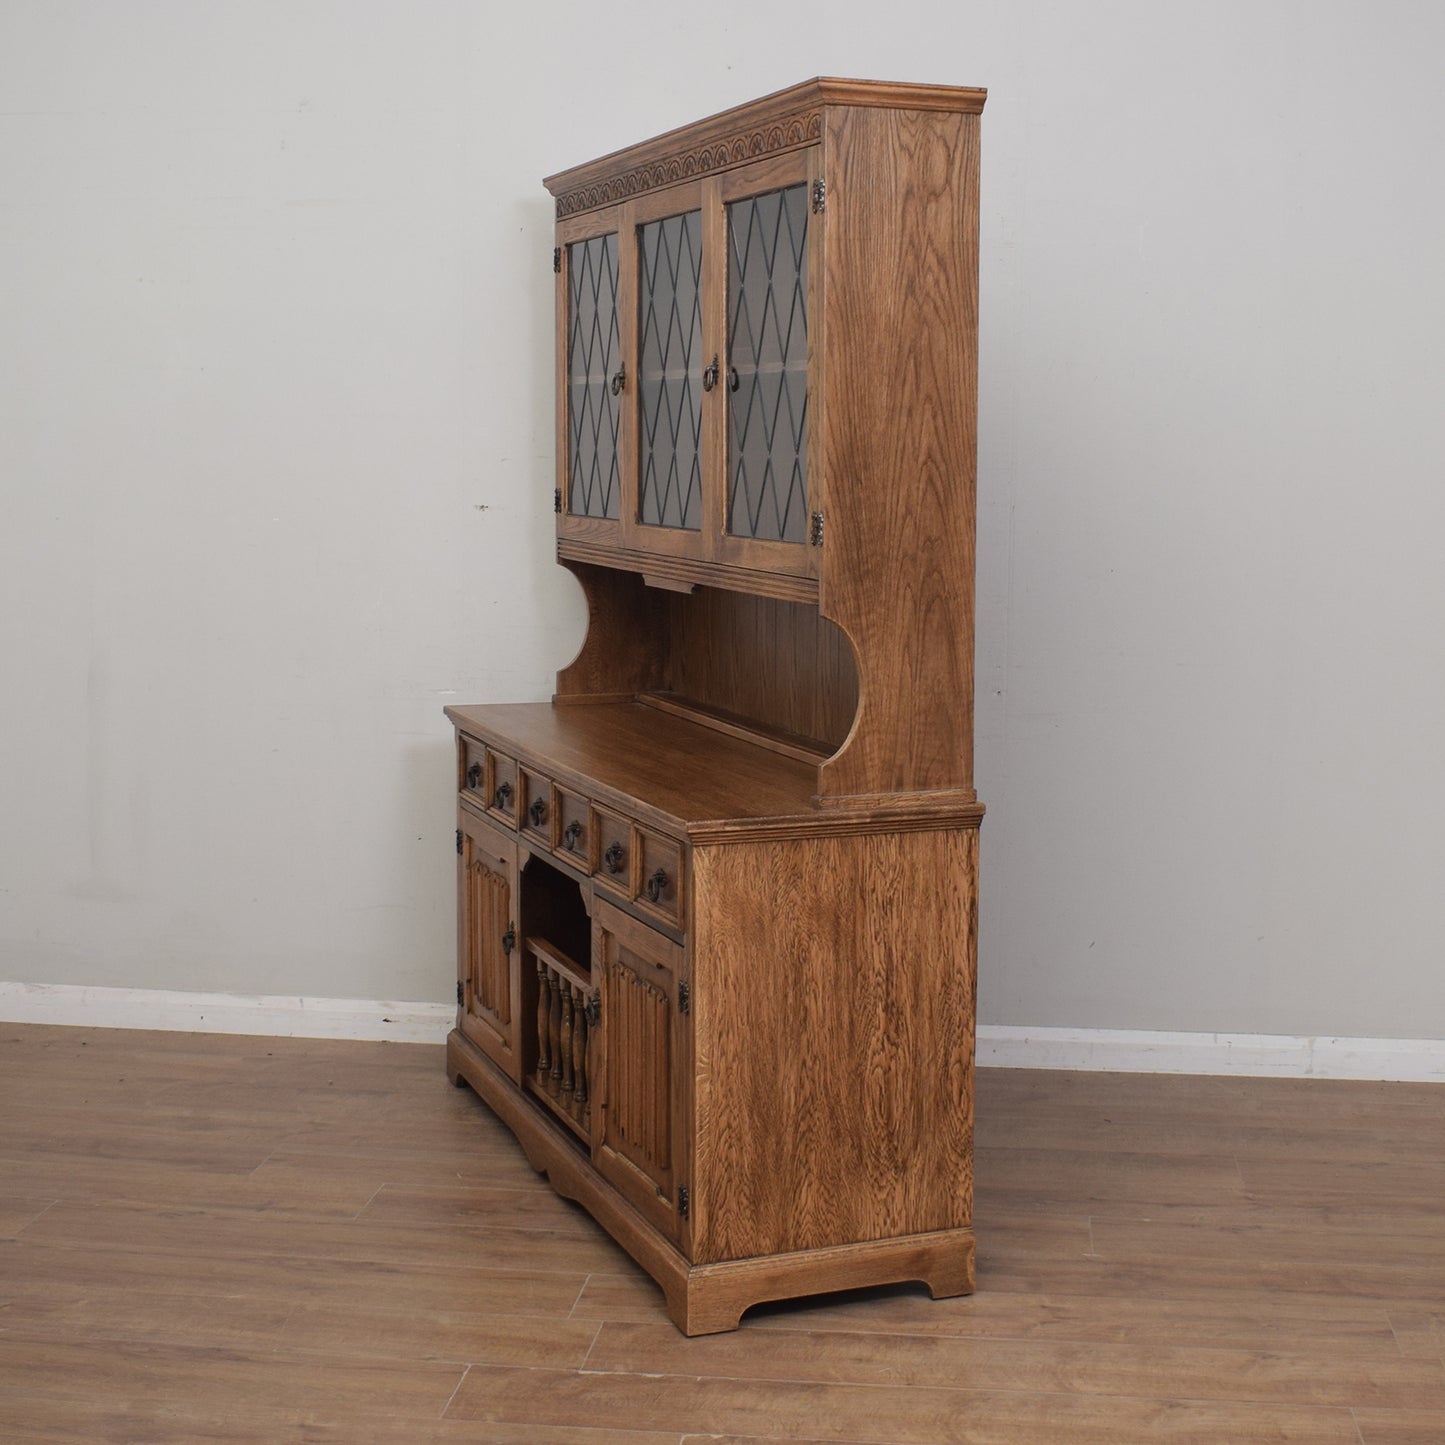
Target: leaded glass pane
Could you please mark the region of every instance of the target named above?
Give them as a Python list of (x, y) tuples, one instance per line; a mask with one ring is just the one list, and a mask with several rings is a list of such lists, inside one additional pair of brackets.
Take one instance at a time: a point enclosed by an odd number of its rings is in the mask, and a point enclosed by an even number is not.
[(576, 515), (616, 520), (620, 510), (618, 439), (620, 410), (617, 396), (611, 391), (611, 378), (621, 363), (617, 299), (618, 271), (618, 239), (615, 232), (568, 245), (569, 316), (568, 325), (568, 396), (569, 456), (568, 511)]
[(807, 186), (799, 185), (728, 205), (729, 268), (728, 283), (729, 360), (736, 376), (730, 402), (728, 530), (731, 534), (772, 541), (805, 542), (807, 533), (806, 457), (807, 367)]
[(639, 520), (644, 524), (700, 529), (702, 352), (701, 329), (701, 211), (693, 211), (644, 224), (638, 228), (639, 324), (638, 398), (640, 446)]

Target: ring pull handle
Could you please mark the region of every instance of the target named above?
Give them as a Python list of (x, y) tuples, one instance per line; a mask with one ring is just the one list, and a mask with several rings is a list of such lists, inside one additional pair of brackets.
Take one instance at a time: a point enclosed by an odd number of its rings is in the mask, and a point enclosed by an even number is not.
[(482, 775), (482, 763), (473, 761), (467, 769), (466, 774), (466, 781), (469, 788), (475, 789), (479, 786)]
[(516, 938), (515, 927), (511, 926), (503, 935), (501, 940), (501, 944), (504, 955), (510, 955), (516, 944)]
[(728, 370), (728, 376), (729, 390), (734, 393), (738, 392), (740, 385), (740, 381), (738, 371), (736, 366), (730, 366)]
[(610, 382), (611, 393), (615, 396), (622, 392), (626, 383), (625, 365), (620, 367), (613, 375)]
[(565, 845), (569, 850), (576, 851), (581, 833), (581, 822), (574, 819), (564, 828), (563, 839)]
[(514, 790), (510, 782), (503, 782), (495, 789), (493, 802), (496, 809), (506, 811), (510, 806)]
[(702, 381), (704, 392), (710, 392), (715, 388), (719, 379), (719, 358), (715, 355), (710, 364), (704, 369)]
[(669, 882), (668, 875), (662, 868), (658, 868), (648, 879), (646, 885), (646, 891), (649, 900), (654, 903), (659, 902), (666, 890)]
[(620, 843), (613, 841), (604, 853), (604, 862), (609, 873), (616, 874), (621, 873), (625, 859), (624, 851)]

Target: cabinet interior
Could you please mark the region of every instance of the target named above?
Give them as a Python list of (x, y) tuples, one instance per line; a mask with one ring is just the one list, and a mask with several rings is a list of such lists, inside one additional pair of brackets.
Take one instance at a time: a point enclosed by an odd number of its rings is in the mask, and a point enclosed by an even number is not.
[(522, 869), (520, 876), (520, 915), (532, 927), (532, 920), (545, 920), (545, 932), (539, 940), (527, 939), (528, 943), (539, 941), (558, 953), (582, 975), (590, 973), (590, 921), (587, 902), (577, 881), (537, 854), (531, 854)]

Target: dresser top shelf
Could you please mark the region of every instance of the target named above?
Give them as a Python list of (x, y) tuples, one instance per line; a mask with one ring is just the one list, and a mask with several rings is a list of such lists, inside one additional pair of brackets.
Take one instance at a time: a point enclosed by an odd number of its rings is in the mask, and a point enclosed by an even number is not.
[(609, 702), (496, 704), (449, 707), (444, 711), (461, 733), (474, 737), (606, 805), (618, 806), (698, 841), (865, 831), (912, 825), (927, 827), (976, 820), (984, 810), (970, 798), (943, 794), (931, 805), (914, 800), (906, 809), (817, 804), (817, 766), (634, 700)]

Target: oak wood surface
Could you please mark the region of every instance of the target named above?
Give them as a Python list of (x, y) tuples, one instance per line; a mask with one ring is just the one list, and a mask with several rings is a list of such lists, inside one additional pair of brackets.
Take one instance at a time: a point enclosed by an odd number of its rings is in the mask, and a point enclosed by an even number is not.
[(527, 763), (566, 787), (670, 831), (685, 832), (695, 840), (768, 832), (798, 836), (952, 826), (982, 817), (982, 806), (950, 794), (906, 799), (891, 807), (877, 801), (863, 809), (818, 809), (813, 796), (817, 767), (740, 737), (731, 736), (689, 719), (630, 700), (561, 707), (540, 703), (453, 706), (444, 710), (464, 735), (503, 741)]
[[(671, 1319), (688, 1335), (733, 1328), (750, 1304), (816, 1291), (919, 1280), (938, 1298), (972, 1289), (972, 1068), (978, 807), (971, 788), (973, 543), (977, 301), (978, 91), (816, 80), (554, 178), (564, 302), (579, 240), (605, 228), (617, 241), (619, 358), (587, 381), (621, 425), (618, 523), (559, 517), (558, 549), (588, 593), (589, 638), (558, 680), (556, 705), (450, 707), (466, 766), (481, 742), (488, 815), (523, 831), (515, 855), (525, 936), (559, 939), (585, 913), (593, 922), (589, 970), (577, 934), (565, 943), (579, 970), (554, 970), (535, 948), (537, 979), (512, 1017), (531, 1020), (538, 1070), (521, 1093), (504, 1082), (490, 1035), (463, 1027), (448, 1040), (449, 1072), (486, 1098), (562, 1195), (582, 1201), (662, 1286)], [(639, 339), (653, 315), (639, 262), (652, 220), (694, 212), (701, 241), (698, 337), (712, 383), (746, 378), (748, 476), (786, 473), (791, 522), (733, 536), (727, 499), (733, 385), (705, 384), (699, 396), (700, 531), (643, 526), (638, 504), (643, 372), (657, 384), (658, 358)], [(541, 798), (531, 843), (550, 853), (558, 842), (553, 801), (571, 794), (589, 812), (589, 874), (543, 868), (528, 851), (529, 804)], [(779, 238), (748, 199), (787, 190), (788, 265), (774, 274)], [(461, 953), (477, 996), (503, 993), (466, 928)], [(584, 1110), (572, 1085), (580, 1069), (600, 1090)], [(595, 1075), (574, 1047), (583, 1036), (601, 1064)], [(736, 233), (725, 206), (750, 218)], [(807, 454), (806, 499), (795, 469)]]
[(971, 1226), (977, 829), (698, 848), (693, 869), (697, 1167), (694, 1249), (698, 1261), (716, 1261)]
[[(977, 1294), (938, 1302), (909, 1285), (755, 1308), (737, 1333), (685, 1340), (667, 1319), (657, 1287), (589, 1218), (529, 1169), (510, 1134), (470, 1092), (448, 1086), (435, 1047), (7, 1025), (0, 1039), (0, 1439), (30, 1442), (513, 1442), (517, 1445), (746, 1445), (869, 1442), (1288, 1442), (1435, 1445), (1445, 1436), (1445, 1271), (1436, 1248), (1445, 1186), (1445, 1092), (1440, 1086), (980, 1070), (976, 1211), (981, 1241)], [(1155, 1220), (1192, 1211), (1187, 1237), (1157, 1238)]]
[(764, 726), (816, 740), (832, 752), (844, 741), (852, 724), (858, 697), (858, 677), (846, 636), (813, 607), (771, 598), (703, 588), (692, 597), (671, 599), (667, 687), (688, 699), (756, 719)]
[(830, 181), (824, 261), (829, 319), (823, 343), (825, 387), (815, 439), (817, 467), (828, 479), (828, 519), (822, 555), (820, 610), (846, 632), (857, 660), (861, 689), (858, 717), (846, 748), (821, 769), (821, 791), (841, 795), (972, 788), (973, 585), (976, 405), (978, 117), (964, 114), (849, 108), (827, 112), (823, 162)]
[(543, 183), (557, 199), (560, 217), (654, 187), (674, 184), (690, 176), (709, 171), (721, 171), (816, 142), (820, 134), (822, 108), (829, 105), (870, 106), (980, 113), (987, 95), (983, 89), (817, 77), (547, 177)]

